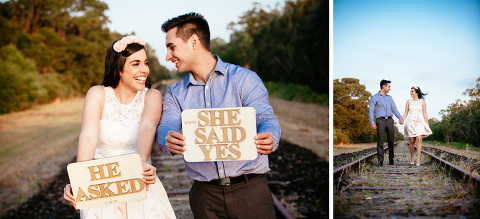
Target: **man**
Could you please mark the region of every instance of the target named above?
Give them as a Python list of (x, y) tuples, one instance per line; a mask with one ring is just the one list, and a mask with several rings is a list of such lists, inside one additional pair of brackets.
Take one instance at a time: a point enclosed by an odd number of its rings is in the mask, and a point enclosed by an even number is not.
[(205, 162), (185, 162), (187, 175), (195, 181), (190, 191), (190, 204), (195, 218), (275, 218), (273, 200), (264, 175), (269, 169), (267, 155), (276, 150), (280, 137), (280, 126), (269, 103), (267, 91), (261, 80), (255, 72), (235, 65), (223, 62), (217, 55), (212, 55), (210, 51), (210, 34), (208, 24), (202, 15), (195, 13), (190, 13), (167, 20), (162, 26), (162, 30), (166, 33), (167, 60), (175, 64), (179, 72), (190, 72), (182, 80), (170, 86), (163, 99), (163, 111), (161, 121), (157, 131), (157, 137), (160, 149), (172, 154), (184, 154), (185, 138), (191, 137), (181, 135), (181, 112), (186, 109), (220, 108), (233, 107), (253, 107), (256, 111), (257, 134), (255, 138), (259, 156), (254, 160), (249, 161)]
[[(402, 117), (399, 113), (393, 100), (391, 96), (388, 94), (390, 90), (390, 85), (391, 81), (386, 80), (382, 80), (380, 83), (381, 90), (376, 94), (372, 96), (370, 101), (369, 108), (369, 118), (371, 125), (372, 129), (377, 130), (377, 153), (378, 165), (381, 166), (383, 165), (384, 157), (384, 152), (383, 147), (384, 143), (385, 133), (387, 133), (388, 146), (389, 152), (389, 164), (394, 165), (394, 122), (392, 116), (395, 115), (399, 119), (399, 123), (402, 124), (404, 122)], [(376, 121), (375, 124), (374, 117)]]

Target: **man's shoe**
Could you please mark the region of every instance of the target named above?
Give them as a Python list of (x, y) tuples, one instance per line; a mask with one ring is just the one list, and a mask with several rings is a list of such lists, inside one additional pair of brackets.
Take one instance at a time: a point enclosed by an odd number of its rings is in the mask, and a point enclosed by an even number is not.
[(394, 161), (389, 161), (390, 166), (391, 165), (394, 165)]
[(379, 161), (381, 162), (378, 162), (377, 166), (383, 166), (383, 161)]

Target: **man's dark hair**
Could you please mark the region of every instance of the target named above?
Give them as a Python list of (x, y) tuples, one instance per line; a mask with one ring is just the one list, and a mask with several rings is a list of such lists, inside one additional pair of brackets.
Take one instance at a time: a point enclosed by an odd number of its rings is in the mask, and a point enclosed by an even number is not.
[(380, 83), (380, 89), (382, 89), (384, 85), (389, 84), (387, 83), (391, 83), (391, 81), (387, 80), (386, 80), (383, 79)]
[(171, 29), (177, 27), (176, 36), (186, 41), (194, 34), (196, 34), (201, 42), (204, 46), (204, 47), (210, 51), (210, 34), (209, 27), (208, 23), (202, 15), (194, 12), (189, 13), (172, 18), (164, 22), (161, 28), (163, 32), (167, 33)]

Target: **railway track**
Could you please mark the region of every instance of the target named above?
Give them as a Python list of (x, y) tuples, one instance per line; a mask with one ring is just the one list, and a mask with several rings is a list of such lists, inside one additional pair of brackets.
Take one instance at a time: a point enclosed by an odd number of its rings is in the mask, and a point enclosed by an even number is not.
[[(424, 217), (479, 218), (479, 213), (479, 177), (471, 174), (459, 167), (439, 158), (431, 153), (422, 150), (421, 161), (421, 166), (410, 165), (410, 155), (408, 143), (398, 143), (395, 147), (395, 165), (377, 166), (376, 152), (363, 156), (359, 159), (334, 169), (334, 212), (335, 218), (392, 217)], [(385, 158), (388, 162), (388, 150), (385, 150)]]

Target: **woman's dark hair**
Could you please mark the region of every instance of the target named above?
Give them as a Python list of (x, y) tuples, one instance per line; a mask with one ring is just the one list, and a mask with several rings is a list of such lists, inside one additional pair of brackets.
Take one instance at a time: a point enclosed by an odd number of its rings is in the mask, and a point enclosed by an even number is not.
[[(122, 71), (126, 61), (127, 57), (141, 50), (142, 49), (146, 49), (146, 47), (138, 43), (134, 43), (128, 44), (126, 48), (121, 52), (117, 53), (113, 48), (114, 45), (118, 40), (112, 43), (107, 49), (105, 59), (105, 67), (104, 76), (102, 84), (104, 86), (110, 86), (114, 88), (118, 85), (120, 78), (120, 72)], [(148, 76), (145, 85), (147, 88), (151, 88), (150, 78), (149, 80)]]
[(418, 98), (420, 99), (424, 99), (424, 95), (425, 96), (429, 93), (422, 93), (420, 87), (416, 86), (415, 86), (410, 89), (414, 89), (417, 94), (418, 94)]
[(208, 23), (202, 15), (194, 12), (191, 12), (186, 14), (175, 17), (164, 22), (161, 27), (163, 32), (167, 32), (174, 27), (178, 27), (177, 29), (176, 36), (186, 41), (194, 34), (197, 35), (200, 41), (205, 48), (210, 51), (210, 32)]

